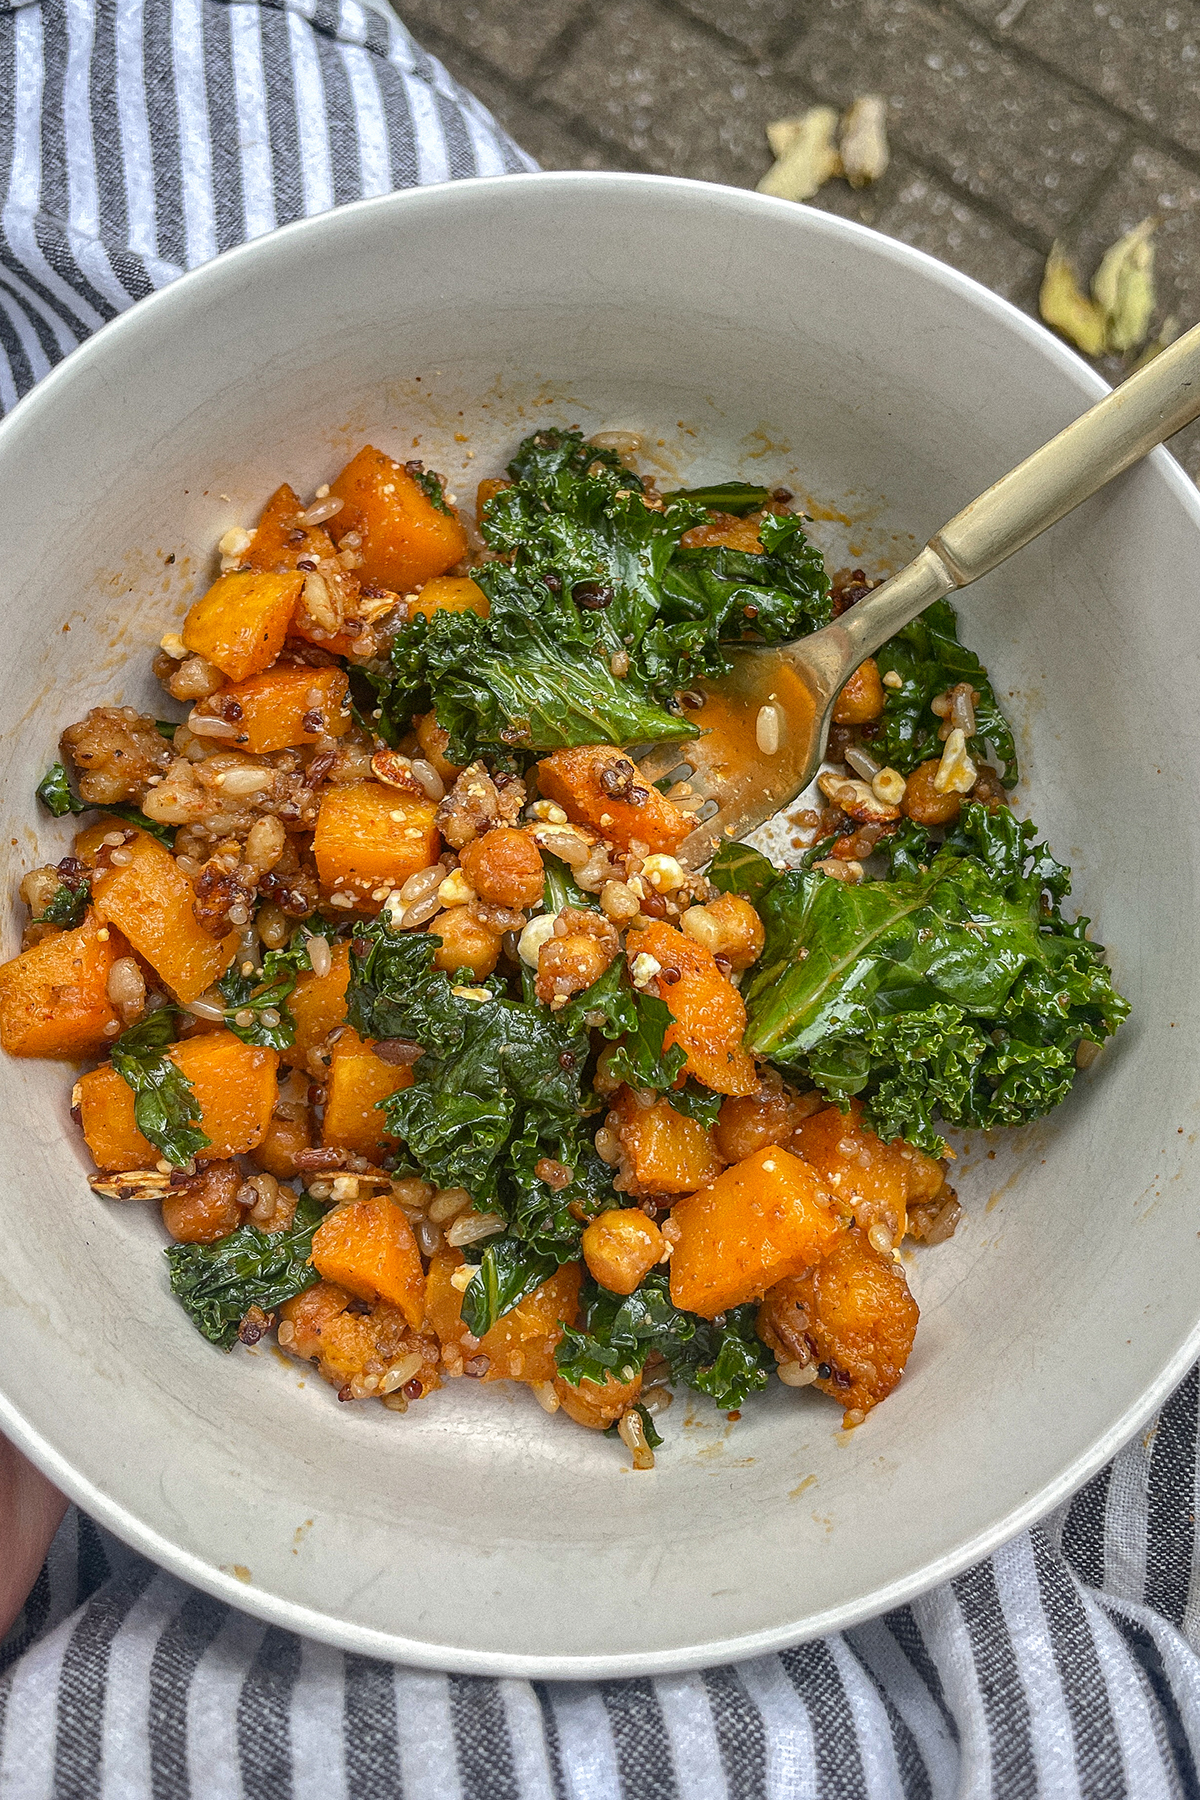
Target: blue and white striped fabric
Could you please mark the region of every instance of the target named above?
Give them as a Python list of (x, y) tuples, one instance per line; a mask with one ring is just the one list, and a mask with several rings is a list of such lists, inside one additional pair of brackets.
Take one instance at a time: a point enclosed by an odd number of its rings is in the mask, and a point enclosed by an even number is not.
[[(651, 1680), (568, 1685), (454, 1677), (377, 1665), (260, 1625), (159, 1572), (71, 1509), (18, 1624), (0, 1649), (0, 1800), (686, 1800), (1034, 1800), (1189, 1800), (1200, 1792), (1200, 1541), (1197, 1534), (1200, 1384), (1194, 1371), (1154, 1423), (1057, 1515), (951, 1585), (850, 1633), (735, 1667)], [(108, 317), (222, 249), (303, 215), (397, 187), (534, 166), (375, 0), (0, 0), (0, 410)]]

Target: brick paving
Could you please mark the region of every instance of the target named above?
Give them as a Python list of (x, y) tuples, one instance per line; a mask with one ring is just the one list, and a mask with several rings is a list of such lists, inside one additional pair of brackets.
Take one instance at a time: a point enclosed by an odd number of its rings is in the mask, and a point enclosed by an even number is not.
[[(1184, 327), (1200, 317), (1200, 0), (393, 0), (412, 32), (473, 90), (543, 167), (645, 170), (753, 187), (770, 164), (764, 125), (819, 101), (842, 106), (860, 92), (886, 96), (893, 165), (878, 186), (856, 193), (843, 182), (830, 183), (813, 202), (930, 251), (1034, 312), (1043, 261), (1054, 238), (1063, 241), (1087, 277), (1107, 244), (1148, 214), (1158, 215), (1158, 323), (1173, 314)], [(1173, 446), (1191, 473), (1200, 476), (1200, 422), (1179, 435)], [(1122, 364), (1111, 358), (1099, 365), (1110, 380), (1120, 379)]]

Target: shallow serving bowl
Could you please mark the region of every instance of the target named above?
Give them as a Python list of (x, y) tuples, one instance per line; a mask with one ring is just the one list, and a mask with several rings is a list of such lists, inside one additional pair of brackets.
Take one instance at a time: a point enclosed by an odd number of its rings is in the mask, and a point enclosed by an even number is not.
[[(822, 1396), (775, 1387), (734, 1425), (704, 1401), (676, 1398), (655, 1472), (632, 1474), (620, 1446), (542, 1414), (531, 1394), (456, 1382), (401, 1418), (376, 1406), (338, 1405), (332, 1389), (266, 1347), (222, 1356), (195, 1333), (168, 1293), (157, 1217), (93, 1197), (69, 1114), (69, 1069), (4, 1060), (0, 1080), (0, 1423), (66, 1491), (116, 1532), (179, 1575), (269, 1620), (366, 1652), (455, 1670), (549, 1675), (628, 1674), (716, 1663), (855, 1622), (954, 1573), (1068, 1494), (1161, 1402), (1200, 1347), (1199, 965), (1192, 933), (1200, 790), (1200, 630), (1190, 575), (1200, 551), (1200, 499), (1162, 450), (964, 599), (965, 628), (1015, 715), (1027, 770), (1018, 799), (1076, 871), (1076, 899), (1108, 946), (1135, 1015), (1055, 1118), (1014, 1137), (959, 1146), (964, 1222), (953, 1241), (909, 1261), (923, 1324), (897, 1393), (852, 1434)], [(759, 472), (812, 498), (832, 564), (893, 561), (1102, 391), (1079, 360), (1005, 303), (925, 256), (824, 214), (745, 193), (669, 180), (592, 174), (470, 182), (366, 202), (281, 231), (214, 262), (112, 324), (52, 374), (0, 430), (4, 558), (0, 773), (13, 879), (68, 840), (32, 799), (62, 727), (102, 700), (152, 701), (149, 653), (212, 571), (216, 538), (247, 522), (282, 478), (309, 493), (364, 439), (444, 468), (461, 503), (537, 424), (644, 429), (663, 470), (684, 479)], [(4, 903), (4, 954), (16, 948), (18, 909)]]

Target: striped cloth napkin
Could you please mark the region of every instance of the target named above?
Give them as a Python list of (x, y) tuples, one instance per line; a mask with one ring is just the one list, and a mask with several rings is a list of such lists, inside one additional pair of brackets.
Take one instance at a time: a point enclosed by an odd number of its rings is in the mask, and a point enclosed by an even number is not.
[[(1059, 1513), (950, 1585), (852, 1632), (740, 1665), (657, 1679), (564, 1684), (457, 1677), (386, 1666), (265, 1627), (159, 1572), (71, 1508), (20, 1619), (0, 1648), (0, 1800), (645, 1800), (857, 1800), (1060, 1797), (1076, 1800), (1186, 1800), (1200, 1791), (1200, 1576), (1196, 1530), (1199, 1382), (1194, 1370), (1156, 1420)], [(218, 251), (300, 216), (398, 187), (535, 166), (376, 0), (0, 0), (0, 410), (6, 409), (98, 324)]]

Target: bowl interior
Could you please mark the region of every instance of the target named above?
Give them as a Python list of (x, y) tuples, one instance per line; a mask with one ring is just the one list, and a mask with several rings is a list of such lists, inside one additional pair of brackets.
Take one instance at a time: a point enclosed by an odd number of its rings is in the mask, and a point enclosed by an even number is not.
[[(1180, 1375), (1192, 1350), (1196, 1310), (1197, 964), (1187, 956), (1196, 847), (1196, 748), (1188, 726), (1200, 639), (1180, 572), (1195, 555), (1200, 508), (1181, 474), (1162, 452), (962, 598), (963, 624), (1016, 720), (1026, 773), (1018, 801), (1075, 871), (1075, 900), (1095, 921), (1135, 1015), (1057, 1116), (1019, 1134), (960, 1145), (962, 1224), (953, 1241), (908, 1262), (923, 1324), (901, 1388), (853, 1434), (823, 1397), (778, 1388), (732, 1423), (703, 1400), (677, 1398), (655, 1472), (633, 1475), (609, 1442), (544, 1416), (530, 1394), (455, 1382), (404, 1417), (349, 1404), (266, 1346), (222, 1357), (194, 1334), (167, 1291), (157, 1218), (92, 1196), (69, 1113), (70, 1070), (7, 1060), (0, 1069), (0, 1309), (4, 1344), (0, 1417), (57, 1479), (116, 1530), (189, 1579), (282, 1623), (375, 1653), (464, 1670), (575, 1675), (695, 1666), (853, 1621), (951, 1572), (1082, 1479)], [(541, 423), (643, 430), (663, 471), (683, 479), (760, 474), (812, 497), (830, 562), (887, 566), (1097, 395), (1097, 380), (1035, 325), (939, 264), (830, 217), (741, 193), (646, 178), (549, 176), (465, 184), (364, 203), (261, 240), (186, 279), (85, 345), (0, 431), (0, 500), (8, 547), (0, 762), (13, 881), (68, 839), (32, 802), (60, 728), (101, 701), (153, 702), (148, 654), (213, 572), (215, 541), (230, 524), (248, 523), (281, 479), (308, 493), (365, 439), (444, 469), (461, 503)], [(5, 905), (5, 955), (16, 947), (17, 911)]]

